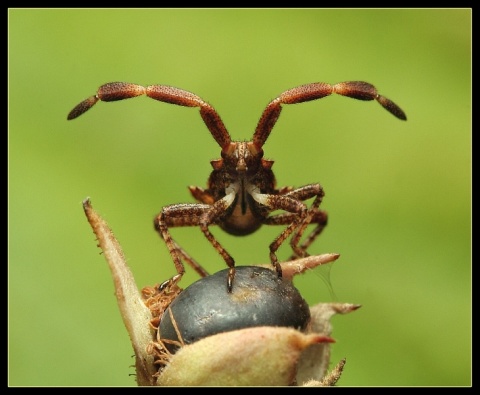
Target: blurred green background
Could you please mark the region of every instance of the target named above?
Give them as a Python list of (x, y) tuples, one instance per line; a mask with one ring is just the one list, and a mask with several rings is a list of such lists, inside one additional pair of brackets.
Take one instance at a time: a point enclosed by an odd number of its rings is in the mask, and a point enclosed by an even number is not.
[[(198, 110), (164, 104), (143, 97), (116, 103), (101, 103), (77, 120), (66, 122), (67, 113), (102, 84), (112, 81), (173, 85), (196, 93), (217, 109), (234, 139), (249, 139), (266, 104), (284, 90), (310, 82), (369, 81), (406, 111), (408, 122), (399, 121), (374, 102), (361, 102), (338, 96), (285, 108), (265, 147), (266, 158), (274, 159), (278, 186), (320, 182), (327, 194), (321, 206), (329, 212), (329, 226), (309, 251), (314, 254), (337, 252), (342, 254), (329, 273), (337, 301), (363, 304), (361, 309), (349, 315), (334, 317), (332, 364), (345, 356), (348, 360), (339, 386), (469, 386), (471, 382), (472, 343), (471, 298), (471, 52), (471, 9), (272, 9), (97, 9), (9, 9), (9, 151), (8, 372), (10, 386), (134, 386), (132, 348), (116, 305), (110, 273), (82, 210), (82, 200), (90, 195), (94, 207), (109, 223), (123, 247), (139, 287), (160, 282), (176, 273), (166, 248), (151, 223), (163, 205), (192, 201), (187, 185), (205, 186), (211, 168), (209, 161), (219, 157), (220, 150), (199, 117)], [(281, 229), (265, 227), (249, 237), (234, 238), (213, 227), (212, 231), (240, 264), (268, 263), (268, 245)], [(173, 229), (176, 240), (211, 272), (225, 268), (224, 263), (197, 228)], [(296, 284), (310, 304), (333, 300), (319, 273), (311, 272), (296, 279)], [(181, 283), (184, 287), (198, 278), (189, 267)], [(288, 246), (279, 251), (283, 260), (290, 254)]]

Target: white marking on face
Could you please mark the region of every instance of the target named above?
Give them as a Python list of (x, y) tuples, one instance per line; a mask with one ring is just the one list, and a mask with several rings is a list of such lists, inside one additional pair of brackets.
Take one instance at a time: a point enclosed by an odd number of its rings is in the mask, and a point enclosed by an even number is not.
[(239, 192), (240, 188), (240, 184), (239, 182), (236, 182), (232, 183), (228, 186), (225, 189), (226, 196), (222, 199), (226, 203), (227, 207), (233, 204), (236, 194)]
[(254, 200), (261, 204), (268, 206), (268, 196), (267, 194), (263, 194), (261, 193), (259, 188), (256, 186), (252, 184), (248, 184), (247, 187), (247, 192), (252, 196)]

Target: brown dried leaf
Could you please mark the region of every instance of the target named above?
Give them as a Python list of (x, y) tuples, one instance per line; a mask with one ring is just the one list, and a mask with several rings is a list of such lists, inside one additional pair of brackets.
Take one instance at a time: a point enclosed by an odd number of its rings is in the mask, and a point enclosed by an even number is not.
[(115, 293), (122, 318), (128, 332), (136, 357), (136, 364), (137, 381), (138, 385), (153, 385), (153, 376), (156, 372), (153, 362), (153, 356), (147, 353), (147, 346), (154, 338), (154, 331), (150, 328), (149, 323), (152, 318), (150, 311), (145, 305), (139, 292), (132, 273), (127, 265), (123, 252), (118, 242), (107, 224), (96, 212), (92, 207), (88, 197), (83, 203), (84, 210), (88, 220), (98, 240), (98, 245), (102, 250), (105, 258), (110, 268), (115, 288)]

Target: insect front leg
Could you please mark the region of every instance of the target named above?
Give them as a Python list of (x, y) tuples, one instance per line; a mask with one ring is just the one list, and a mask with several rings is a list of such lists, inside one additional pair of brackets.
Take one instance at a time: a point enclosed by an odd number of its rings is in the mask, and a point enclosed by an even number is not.
[(199, 226), (207, 239), (223, 258), (230, 269), (228, 274), (227, 283), (228, 292), (231, 292), (235, 273), (234, 260), (231, 256), (215, 238), (211, 233), (209, 229), (210, 224), (214, 226), (234, 200), (237, 188), (232, 186), (227, 192), (227, 195), (212, 205), (206, 204), (176, 204), (164, 207), (161, 212), (154, 220), (154, 226), (166, 244), (176, 268), (177, 274), (162, 284), (161, 287), (169, 286), (178, 282), (184, 274), (185, 270), (182, 259), (192, 266), (196, 272), (203, 276), (209, 275), (208, 273), (180, 247), (172, 237), (169, 230), (170, 227)]
[[(293, 259), (306, 256), (307, 255), (306, 250), (323, 230), (327, 223), (327, 213), (318, 209), (324, 197), (323, 188), (317, 183), (315, 184), (311, 184), (301, 187), (289, 192), (284, 196), (290, 196), (303, 201), (307, 200), (313, 197), (316, 197), (308, 210), (308, 214), (303, 221), (297, 228), (290, 242), (290, 244), (294, 252), (290, 259)], [(317, 225), (300, 246), (299, 245), (300, 240), (304, 232), (309, 224), (317, 224)]]
[(228, 292), (232, 292), (233, 282), (235, 275), (235, 262), (231, 255), (227, 252), (211, 233), (209, 229), (209, 225), (217, 223), (225, 214), (234, 201), (237, 192), (239, 188), (237, 184), (233, 184), (226, 189), (227, 194), (221, 199), (215, 202), (210, 208), (210, 210), (206, 211), (200, 220), (199, 225), (205, 236), (217, 251), (223, 258), (229, 268), (227, 280), (227, 288)]
[[(293, 191), (285, 195), (273, 194), (262, 194), (256, 186), (250, 186), (249, 191), (248, 191), (257, 202), (268, 207), (270, 211), (279, 210), (288, 211), (284, 215), (269, 217), (265, 218), (261, 223), (268, 224), (280, 224), (288, 225), (283, 232), (279, 234), (269, 246), (271, 262), (280, 277), (282, 276), (282, 270), (276, 254), (276, 252), (284, 242), (302, 223), (310, 214), (306, 205), (294, 195), (288, 196), (295, 191)], [(276, 222), (271, 218), (280, 218), (280, 222)]]
[(159, 215), (154, 218), (154, 226), (166, 244), (171, 256), (177, 272), (174, 276), (160, 285), (160, 289), (176, 284), (184, 274), (185, 270), (182, 259), (190, 265), (200, 276), (204, 277), (208, 275), (208, 272), (182, 249), (172, 237), (169, 230), (170, 227), (198, 226), (200, 219), (204, 213), (211, 209), (211, 205), (201, 204), (175, 204), (164, 207)]
[[(299, 246), (298, 243), (304, 231), (299, 232), (300, 224), (296, 226), (297, 231), (290, 233), (294, 233), (290, 243), (293, 251), (292, 255), (287, 260), (292, 260), (310, 255), (305, 251), (321, 233), (327, 224), (327, 213), (321, 210), (317, 210), (308, 224), (317, 224), (317, 225)], [(280, 213), (266, 218), (262, 223), (266, 225), (289, 225), (293, 223), (298, 219), (298, 215), (294, 213)], [(306, 220), (302, 222), (306, 225), (308, 225)]]
[(302, 257), (308, 256), (307, 249), (315, 240), (321, 233), (327, 224), (328, 217), (326, 212), (322, 210), (316, 210), (309, 224), (318, 224), (307, 236), (303, 242), (299, 247), (298, 243), (304, 231), (301, 232), (297, 231), (295, 236), (292, 238), (291, 245), (294, 252), (289, 258), (289, 260), (293, 260)]
[[(270, 245), (271, 257), (274, 264), (276, 257), (275, 253), (278, 249), (289, 236), (293, 234), (290, 244), (292, 248), (293, 253), (289, 260), (295, 259), (301, 257), (306, 256), (306, 250), (310, 245), (322, 231), (327, 223), (327, 213), (318, 209), (324, 195), (322, 187), (318, 184), (310, 184), (296, 189), (286, 188), (280, 190), (281, 195), (275, 195), (270, 198), (277, 206), (283, 203), (290, 208), (275, 207), (275, 209), (283, 209), (290, 212), (274, 215), (266, 218), (263, 223), (267, 225), (289, 225)], [(315, 199), (311, 206), (305, 212), (292, 210), (292, 208), (299, 207), (306, 207), (302, 201), (310, 199), (315, 196)], [(300, 240), (305, 230), (309, 224), (318, 224), (300, 246), (299, 244)], [(294, 205), (291, 200), (299, 202)]]

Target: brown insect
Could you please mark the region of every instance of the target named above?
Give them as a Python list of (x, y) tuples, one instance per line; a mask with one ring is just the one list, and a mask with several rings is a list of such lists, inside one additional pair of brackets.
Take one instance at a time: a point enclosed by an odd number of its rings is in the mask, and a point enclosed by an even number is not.
[[(379, 94), (374, 86), (366, 82), (351, 81), (331, 85), (327, 83), (311, 83), (290, 89), (282, 93), (267, 105), (257, 125), (251, 141), (245, 142), (232, 140), (217, 111), (209, 104), (193, 93), (175, 87), (163, 85), (153, 85), (146, 87), (131, 83), (113, 82), (101, 86), (95, 95), (88, 98), (76, 106), (68, 115), (68, 121), (76, 118), (91, 108), (98, 100), (109, 102), (145, 95), (158, 101), (188, 107), (199, 107), (201, 116), (210, 133), (221, 148), (221, 158), (211, 161), (213, 170), (209, 177), (207, 190), (192, 185), (188, 188), (198, 203), (167, 205), (154, 219), (154, 227), (165, 241), (178, 273), (160, 286), (164, 287), (177, 283), (185, 272), (183, 261), (188, 262), (201, 277), (209, 274), (174, 241), (169, 231), (170, 227), (199, 226), (204, 235), (223, 258), (228, 266), (227, 289), (231, 293), (235, 274), (235, 261), (208, 229), (212, 225), (218, 225), (229, 234), (241, 236), (255, 232), (262, 225), (283, 225), (287, 227), (269, 244), (270, 260), (280, 277), (282, 272), (276, 253), (284, 241), (291, 236), (292, 259), (307, 256), (307, 249), (327, 225), (327, 214), (319, 209), (324, 193), (319, 183), (309, 184), (298, 188), (288, 187), (277, 189), (272, 166), (274, 162), (263, 158), (263, 147), (282, 110), (282, 104), (294, 104), (323, 98), (333, 93), (365, 101), (376, 100), (387, 110), (401, 120), (406, 120), (406, 115), (394, 102)], [(316, 226), (300, 244), (301, 237), (310, 223)], [(303, 201), (314, 198), (309, 208)], [(278, 214), (270, 214), (276, 210), (283, 210)]]

